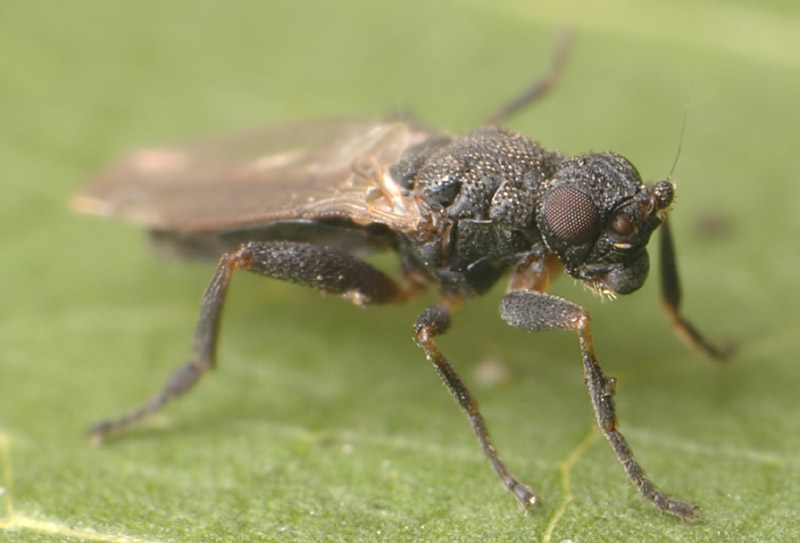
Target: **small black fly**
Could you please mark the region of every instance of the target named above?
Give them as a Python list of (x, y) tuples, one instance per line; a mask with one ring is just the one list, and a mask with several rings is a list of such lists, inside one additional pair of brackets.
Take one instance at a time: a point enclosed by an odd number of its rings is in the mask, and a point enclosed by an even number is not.
[[(656, 228), (661, 232), (661, 267), (664, 304), (677, 330), (711, 357), (723, 356), (679, 314), (680, 289), (667, 215), (675, 190), (669, 179), (645, 185), (634, 165), (611, 151), (571, 157), (544, 148), (525, 136), (499, 127), (497, 123), (543, 94), (555, 81), (568, 49), (563, 41), (548, 76), (491, 118), (488, 125), (459, 137), (406, 120), (312, 122), (271, 128), (191, 145), (140, 151), (104, 172), (74, 202), (78, 210), (131, 220), (147, 227), (158, 246), (185, 255), (223, 256), (204, 296), (191, 356), (149, 402), (126, 415), (97, 424), (90, 432), (95, 442), (126, 429), (192, 388), (201, 376), (213, 368), (225, 295), (235, 270), (245, 270), (345, 296), (358, 305), (404, 302), (434, 282), (443, 302), (421, 313), (415, 325), (416, 340), (466, 414), (487, 458), (506, 489), (525, 507), (535, 504), (536, 494), (508, 470), (491, 442), (476, 399), (437, 346), (435, 337), (450, 328), (450, 310), (459, 300), (483, 294), (511, 269), (511, 278), (499, 311), (508, 324), (529, 331), (561, 329), (576, 331), (580, 342), (584, 373), (596, 419), (632, 483), (659, 509), (688, 521), (698, 517), (692, 504), (666, 496), (646, 477), (618, 427), (613, 397), (617, 380), (604, 374), (595, 357), (588, 311), (573, 303), (546, 293), (550, 280), (562, 271), (604, 296), (633, 293), (643, 285), (650, 267), (646, 245)], [(378, 249), (394, 249), (401, 263), (401, 279), (396, 281), (359, 259), (356, 254)]]

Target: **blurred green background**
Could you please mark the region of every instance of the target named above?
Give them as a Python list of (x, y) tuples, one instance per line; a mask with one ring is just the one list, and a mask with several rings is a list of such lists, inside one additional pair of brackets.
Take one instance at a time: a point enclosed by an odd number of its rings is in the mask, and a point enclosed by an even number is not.
[[(0, 541), (296, 541), (788, 541), (797, 539), (800, 496), (800, 428), (797, 295), (800, 107), (800, 6), (795, 2), (591, 2), (365, 1), (255, 2), (74, 0), (68, 3), (6, 0), (0, 6), (0, 219), (2, 223), (0, 283)], [(564, 278), (552, 290), (591, 309), (600, 364), (619, 380), (618, 405), (623, 430), (648, 473), (666, 490), (702, 506), (703, 521), (690, 525), (659, 515), (630, 485), (596, 429), (583, 383), (577, 340), (569, 333), (528, 335), (505, 326), (496, 313), (503, 287), (464, 306), (440, 346), (472, 385), (505, 461), (540, 494), (541, 506), (525, 516), (496, 481), (465, 420), (412, 340), (412, 323), (433, 294), (406, 306), (358, 309), (342, 300), (251, 276), (236, 276), (226, 312), (218, 368), (196, 391), (135, 432), (101, 447), (89, 447), (84, 434), (89, 421), (129, 408), (149, 396), (188, 353), (198, 302), (214, 266), (157, 260), (136, 227), (71, 214), (66, 201), (95, 170), (131, 149), (285, 120), (338, 116), (371, 117), (402, 110), (454, 132), (468, 130), (545, 69), (559, 25), (575, 30), (574, 51), (558, 90), (508, 125), (566, 153), (611, 149), (630, 157), (647, 179), (663, 178), (671, 168), (686, 115), (683, 149), (674, 177), (679, 189), (673, 217), (688, 314), (712, 338), (735, 340), (738, 353), (722, 366), (708, 361), (677, 342), (660, 310), (656, 276), (636, 295), (605, 304)]]

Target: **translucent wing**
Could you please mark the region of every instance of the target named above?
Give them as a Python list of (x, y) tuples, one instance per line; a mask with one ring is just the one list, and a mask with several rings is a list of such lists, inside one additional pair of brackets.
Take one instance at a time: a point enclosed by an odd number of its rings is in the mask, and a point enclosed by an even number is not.
[(417, 200), (396, 184), (388, 174), (388, 167), (396, 162), (407, 148), (441, 134), (406, 121), (322, 121), (277, 126), (181, 146), (147, 149), (136, 152), (99, 174), (72, 203), (78, 211), (131, 220), (158, 231), (185, 233), (248, 229), (283, 221), (311, 221), (321, 219), (343, 219), (357, 225), (382, 224), (396, 230), (406, 231), (415, 228), (422, 215)]

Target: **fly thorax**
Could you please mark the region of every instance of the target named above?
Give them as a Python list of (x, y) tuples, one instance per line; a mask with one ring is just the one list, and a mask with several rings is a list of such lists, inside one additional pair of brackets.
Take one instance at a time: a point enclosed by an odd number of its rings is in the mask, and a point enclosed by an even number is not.
[[(415, 172), (406, 182), (432, 209), (440, 210), (448, 228), (442, 230), (442, 249), (430, 245), (416, 249), (425, 253), (426, 265), (440, 271), (463, 276), (462, 280), (474, 284), (478, 290), (495, 281), (506, 267), (516, 262), (519, 253), (527, 251), (540, 238), (534, 215), (537, 205), (536, 199), (541, 183), (553, 175), (562, 155), (545, 150), (527, 137), (496, 127), (485, 127), (443, 146), (420, 162), (419, 156), (405, 159), (407, 164), (396, 169)], [(431, 258), (440, 258), (440, 262), (433, 262)]]

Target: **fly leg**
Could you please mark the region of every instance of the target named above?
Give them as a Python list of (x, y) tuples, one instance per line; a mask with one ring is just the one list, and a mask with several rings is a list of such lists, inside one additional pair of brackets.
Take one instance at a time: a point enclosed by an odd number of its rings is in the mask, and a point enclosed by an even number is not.
[(485, 124), (496, 125), (506, 121), (526, 107), (536, 102), (551, 90), (557, 83), (563, 71), (572, 43), (572, 33), (568, 30), (562, 29), (557, 36), (555, 49), (551, 59), (551, 63), (546, 73), (535, 81), (520, 94), (497, 110), (485, 120)]
[(688, 503), (670, 497), (658, 490), (635, 459), (630, 446), (619, 431), (614, 402), (616, 379), (605, 375), (597, 362), (592, 340), (589, 314), (584, 308), (557, 297), (533, 291), (516, 291), (506, 294), (501, 303), (501, 317), (512, 326), (530, 331), (562, 329), (575, 331), (578, 335), (582, 353), (584, 377), (598, 424), (624, 468), (628, 478), (637, 487), (644, 498), (652, 502), (660, 511), (671, 514), (683, 520), (692, 521), (698, 518), (694, 507)]
[(660, 227), (660, 259), (663, 306), (672, 323), (675, 330), (690, 346), (703, 352), (711, 358), (720, 359), (725, 357), (731, 351), (730, 346), (719, 347), (711, 343), (680, 313), (681, 289), (677, 268), (674, 244), (668, 220), (664, 220)]
[(90, 438), (94, 443), (127, 429), (163, 407), (166, 403), (183, 395), (195, 385), (202, 375), (215, 367), (217, 343), (222, 312), (227, 291), (234, 272), (244, 270), (314, 288), (324, 292), (343, 295), (359, 305), (400, 301), (407, 297), (406, 290), (389, 277), (353, 256), (341, 250), (296, 242), (249, 242), (233, 252), (227, 253), (221, 258), (216, 272), (205, 292), (197, 325), (190, 360), (175, 370), (160, 392), (140, 407), (120, 417), (96, 423), (90, 430)]
[(513, 494), (522, 507), (529, 507), (537, 501), (533, 491), (519, 481), (507, 468), (499, 458), (496, 450), (490, 439), (488, 431), (477, 401), (453, 367), (443, 355), (434, 340), (435, 336), (444, 333), (450, 326), (450, 314), (444, 306), (435, 306), (425, 310), (417, 319), (415, 327), (416, 339), (448, 388), (467, 415), (473, 430), (494, 470), (507, 490)]

